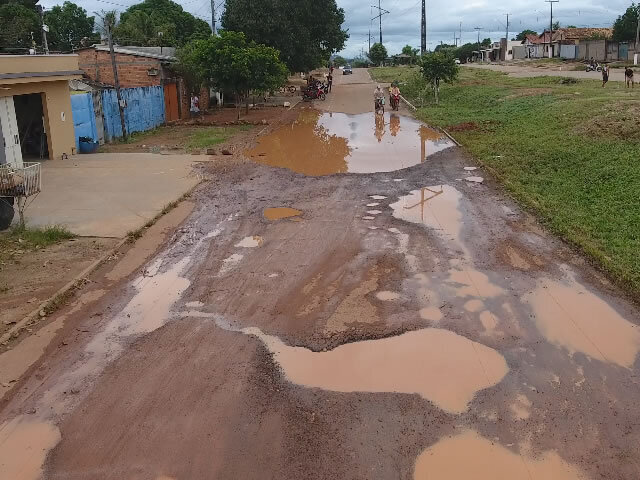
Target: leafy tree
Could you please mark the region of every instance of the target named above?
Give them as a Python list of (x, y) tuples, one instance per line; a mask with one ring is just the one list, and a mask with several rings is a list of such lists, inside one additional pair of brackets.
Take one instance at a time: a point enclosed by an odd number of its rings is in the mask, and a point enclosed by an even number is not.
[(247, 40), (261, 43), (275, 48), (281, 52), (281, 57), (291, 71), (307, 72), (327, 63), (332, 54), (343, 49), (348, 36), (348, 32), (342, 29), (344, 21), (344, 10), (338, 7), (335, 0), (226, 0), (226, 6), (222, 19), (224, 29), (245, 33)]
[(97, 39), (94, 33), (94, 17), (88, 17), (86, 10), (71, 2), (65, 1), (62, 6), (56, 5), (49, 11), (45, 12), (45, 23), (49, 26), (48, 40), (51, 50), (68, 51), (72, 50), (74, 46), (78, 46), (84, 37)]
[(459, 68), (456, 64), (452, 56), (438, 52), (428, 54), (421, 56), (421, 72), (423, 77), (432, 87), (434, 91), (436, 104), (439, 104), (439, 90), (441, 82), (450, 83), (456, 80), (459, 72)]
[(336, 56), (333, 61), (334, 65), (338, 67), (344, 66), (348, 63), (346, 59), (344, 57), (340, 56)]
[(552, 24), (552, 29), (555, 31), (561, 29), (561, 23), (558, 21), (557, 21)]
[(245, 36), (242, 32), (222, 31), (219, 36), (211, 36), (206, 39), (193, 40), (180, 49), (177, 54), (179, 62), (177, 67), (185, 77), (192, 88), (203, 85), (215, 87), (221, 90), (235, 93), (238, 108), (242, 99), (248, 99), (249, 93), (253, 90), (262, 92), (274, 90), (286, 82), (288, 71), (286, 66), (280, 59), (278, 51), (273, 48), (247, 41)]
[(34, 9), (17, 3), (9, 3), (0, 6), (0, 48), (7, 49), (27, 49), (32, 46), (31, 33), (33, 33), (34, 39), (39, 40), (40, 34), (40, 20), (38, 15)]
[(628, 8), (624, 14), (618, 17), (613, 26), (613, 40), (616, 42), (635, 41), (639, 15), (640, 15), (640, 4), (631, 3), (633, 4)]
[(473, 58), (473, 52), (477, 50), (477, 43), (467, 43), (455, 50), (455, 57), (459, 59), (463, 63), (467, 63), (467, 60)]
[(528, 35), (538, 35), (537, 32), (534, 31), (529, 29), (525, 29), (517, 35), (515, 39), (520, 41), (524, 41)]
[(371, 62), (375, 65), (382, 65), (387, 57), (387, 50), (382, 43), (376, 43), (371, 46), (370, 52), (369, 50), (368, 56)]
[(571, 29), (575, 29), (578, 27), (574, 25), (570, 25), (564, 28)]
[(182, 46), (195, 35), (211, 35), (211, 30), (206, 21), (197, 18), (187, 12), (178, 4), (170, 0), (144, 0), (143, 2), (132, 6), (120, 15), (120, 21), (114, 32), (115, 39), (121, 44), (129, 44), (147, 46)]
[(481, 46), (486, 47), (488, 47), (492, 45), (492, 41), (491, 38), (486, 38), (482, 41)]

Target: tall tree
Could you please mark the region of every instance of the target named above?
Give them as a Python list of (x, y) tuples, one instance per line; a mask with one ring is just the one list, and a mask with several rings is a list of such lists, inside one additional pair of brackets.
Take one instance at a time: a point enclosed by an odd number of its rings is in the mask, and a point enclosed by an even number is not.
[(34, 8), (30, 8), (21, 4), (15, 3), (8, 3), (0, 6), (0, 48), (2, 49), (19, 51), (30, 48), (32, 44), (31, 33), (36, 41), (40, 41), (40, 19)]
[(276, 89), (286, 82), (288, 71), (286, 65), (280, 60), (278, 51), (273, 48), (253, 42), (247, 42), (245, 35), (240, 32), (224, 31), (217, 36), (191, 41), (178, 51), (179, 62), (177, 67), (189, 82), (192, 88), (196, 88), (202, 85), (212, 86), (235, 94), (238, 106), (241, 99), (247, 99), (250, 91), (264, 92)]
[(115, 28), (114, 37), (121, 44), (129, 44), (147, 46), (180, 46), (184, 44), (195, 36), (204, 37), (212, 33), (208, 23), (183, 10), (180, 5), (170, 0), (144, 0), (143, 2), (130, 7), (120, 15), (119, 25)]
[(534, 31), (529, 29), (525, 29), (516, 36), (516, 40), (523, 41), (525, 40), (528, 35), (538, 35), (537, 32)]
[(387, 50), (382, 43), (376, 43), (371, 46), (370, 52), (369, 50), (368, 56), (371, 62), (375, 65), (382, 65), (387, 57)]
[(459, 68), (455, 62), (453, 57), (444, 53), (438, 52), (426, 55), (423, 55), (421, 59), (421, 72), (423, 77), (432, 87), (434, 91), (436, 104), (439, 104), (439, 91), (441, 82), (449, 83), (454, 81), (458, 78)]
[(640, 4), (631, 3), (633, 4), (628, 8), (624, 14), (618, 17), (613, 26), (613, 40), (617, 42), (631, 41), (635, 41), (638, 22), (640, 11)]
[(86, 10), (71, 2), (65, 1), (62, 6), (57, 5), (45, 13), (45, 23), (49, 27), (48, 42), (51, 50), (66, 51), (71, 51), (74, 47), (78, 47), (84, 38), (91, 40), (98, 40), (94, 31), (95, 18), (92, 16), (88, 18)]
[(338, 7), (335, 0), (226, 0), (226, 6), (222, 19), (224, 29), (245, 33), (247, 39), (273, 47), (281, 52), (281, 57), (291, 71), (307, 72), (328, 62), (332, 53), (342, 50), (349, 35), (342, 27), (344, 20), (344, 10)]

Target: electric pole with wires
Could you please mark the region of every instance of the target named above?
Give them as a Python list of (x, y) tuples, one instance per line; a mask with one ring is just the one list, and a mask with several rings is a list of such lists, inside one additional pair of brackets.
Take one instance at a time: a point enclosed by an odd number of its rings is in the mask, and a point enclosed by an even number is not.
[(549, 58), (553, 58), (553, 4), (555, 3), (559, 3), (559, 0), (545, 0), (545, 2), (550, 4), (551, 12), (550, 21), (549, 42)]
[(211, 0), (211, 5), (212, 25), (212, 32), (214, 36), (217, 34), (216, 27), (216, 11), (215, 0)]
[(381, 7), (381, 0), (378, 0), (378, 6), (372, 5), (371, 7), (379, 10), (379, 15), (371, 19), (373, 20), (379, 19), (379, 41), (381, 45), (383, 43), (382, 30), (382, 16), (386, 14), (389, 14), (390, 12), (382, 8)]
[(426, 38), (427, 40), (426, 17), (426, 0), (422, 0), (422, 10), (421, 33), (421, 53), (423, 56), (426, 52), (427, 47), (427, 43)]
[(479, 54), (482, 58), (483, 60), (483, 55), (481, 54), (480, 45), (480, 32), (482, 29), (482, 27), (474, 27), (474, 31), (475, 29), (477, 32), (478, 38), (477, 42), (478, 50), (478, 56)]

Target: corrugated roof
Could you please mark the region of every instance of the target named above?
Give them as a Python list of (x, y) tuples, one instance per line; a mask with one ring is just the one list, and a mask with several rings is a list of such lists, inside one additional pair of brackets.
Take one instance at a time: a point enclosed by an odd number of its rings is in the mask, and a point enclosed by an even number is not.
[[(114, 46), (114, 52), (116, 53), (136, 56), (150, 58), (170, 62), (176, 61), (175, 53), (177, 48), (173, 47), (152, 47), (130, 46)], [(87, 48), (94, 49), (100, 51), (109, 51), (108, 45), (102, 44), (97, 44)]]

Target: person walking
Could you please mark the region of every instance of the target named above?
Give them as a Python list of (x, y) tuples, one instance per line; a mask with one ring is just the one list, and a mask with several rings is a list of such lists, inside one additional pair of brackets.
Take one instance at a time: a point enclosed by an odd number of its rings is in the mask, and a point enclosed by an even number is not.
[(333, 77), (332, 73), (329, 73), (328, 77), (327, 75), (328, 91), (330, 94), (332, 90)]
[(607, 65), (603, 65), (602, 68), (603, 88), (605, 87), (609, 80), (610, 71), (608, 66)]
[(633, 69), (629, 66), (627, 66), (625, 70), (625, 79), (626, 87), (629, 88), (634, 88), (634, 73)]

